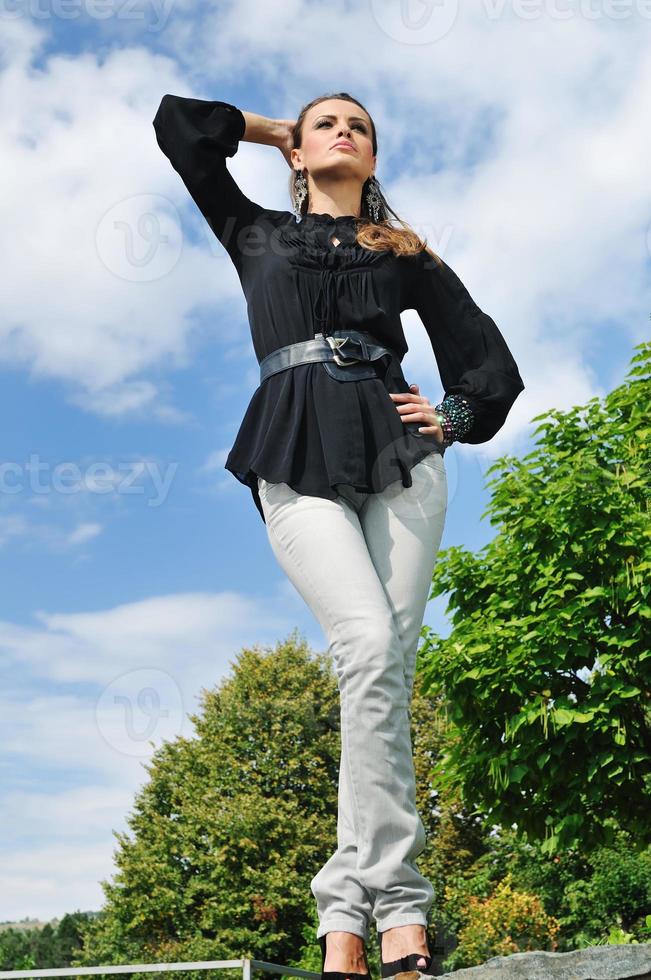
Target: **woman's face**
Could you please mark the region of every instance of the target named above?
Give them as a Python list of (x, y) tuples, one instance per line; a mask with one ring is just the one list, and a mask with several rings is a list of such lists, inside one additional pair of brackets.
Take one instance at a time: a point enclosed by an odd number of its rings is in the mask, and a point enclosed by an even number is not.
[(340, 176), (356, 176), (362, 184), (375, 169), (375, 159), (372, 148), (372, 131), (368, 114), (356, 104), (346, 100), (330, 99), (319, 103), (308, 110), (303, 123), (301, 148), (291, 150), (292, 165), (304, 170), (316, 177), (331, 172)]

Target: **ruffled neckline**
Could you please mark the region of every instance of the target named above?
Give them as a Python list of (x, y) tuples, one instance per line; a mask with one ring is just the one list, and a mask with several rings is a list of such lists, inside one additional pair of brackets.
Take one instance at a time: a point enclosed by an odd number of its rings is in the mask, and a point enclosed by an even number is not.
[(328, 213), (321, 213), (309, 212), (303, 216), (301, 220), (311, 219), (318, 222), (348, 222), (356, 220), (359, 220), (359, 216), (355, 215), (346, 215), (334, 216)]

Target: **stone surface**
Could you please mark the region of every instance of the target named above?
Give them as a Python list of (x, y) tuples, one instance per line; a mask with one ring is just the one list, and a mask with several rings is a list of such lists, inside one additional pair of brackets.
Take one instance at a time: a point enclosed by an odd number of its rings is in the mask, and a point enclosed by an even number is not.
[(443, 974), (439, 979), (460, 980), (625, 980), (651, 980), (651, 942), (635, 945), (626, 944), (590, 947), (580, 950), (562, 953), (538, 951), (516, 953), (506, 956), (492, 957), (482, 965)]

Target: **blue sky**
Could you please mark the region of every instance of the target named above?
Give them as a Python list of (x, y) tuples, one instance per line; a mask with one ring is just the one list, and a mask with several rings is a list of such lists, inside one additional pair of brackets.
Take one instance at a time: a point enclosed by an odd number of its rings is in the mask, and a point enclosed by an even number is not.
[[(315, 650), (326, 648), (321, 628), (276, 563), (248, 490), (222, 467), (259, 376), (235, 269), (155, 143), (152, 119), (164, 92), (224, 100), (265, 115), (294, 119), (303, 103), (324, 92), (347, 90), (369, 107), (379, 131), (378, 176), (392, 205), (452, 265), (480, 306), (495, 318), (517, 360), (526, 386), (499, 435), (483, 446), (456, 446), (446, 454), (450, 500), (442, 544), (477, 548), (491, 538), (483, 473), (497, 455), (531, 449), (532, 417), (550, 408), (570, 408), (623, 382), (634, 345), (648, 335), (651, 197), (648, 107), (651, 97), (651, 12), (640, 2), (467, 2), (249, 2), (102, 5), (103, 16), (81, 0), (78, 5), (17, 4), (0, 16), (0, 134), (2, 275), (0, 330), (2, 425), (0, 652), (3, 668), (0, 920), (51, 916), (102, 906), (100, 882), (113, 874), (114, 830), (122, 830), (154, 743), (190, 732), (200, 689), (216, 685), (243, 646), (273, 646), (298, 626)], [(287, 165), (277, 149), (244, 142), (228, 166), (249, 196), (272, 208), (289, 208)], [(434, 402), (442, 393), (431, 346), (415, 311), (406, 311), (404, 375)], [(447, 633), (444, 602), (428, 605), (425, 622)]]

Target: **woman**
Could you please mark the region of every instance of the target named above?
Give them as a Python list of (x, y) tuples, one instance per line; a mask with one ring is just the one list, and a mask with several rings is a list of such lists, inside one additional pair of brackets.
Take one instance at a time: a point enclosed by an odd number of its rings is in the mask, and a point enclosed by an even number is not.
[[(426, 930), (434, 889), (414, 864), (425, 845), (425, 829), (416, 808), (410, 710), (417, 645), (448, 504), (444, 451), (455, 441), (483, 443), (500, 429), (523, 384), (512, 355), (493, 320), (477, 306), (457, 276), (396, 213), (401, 229), (388, 224), (390, 209), (376, 179), (377, 143), (374, 121), (362, 105), (345, 92), (312, 100), (294, 120), (267, 118), (224, 102), (164, 95), (153, 122), (158, 142), (236, 267), (243, 290), (261, 376), (224, 467), (251, 490), (277, 560), (321, 624), (335, 662), (341, 701), (341, 751), (338, 811), (338, 848), (310, 883), (317, 905), (324, 980), (352, 980), (369, 974), (365, 945), (373, 918), (379, 934), (383, 977), (433, 975)], [(268, 209), (245, 196), (225, 165), (243, 140), (277, 146), (290, 166), (293, 211)], [(418, 311), (430, 339), (446, 396), (435, 406), (405, 381), (400, 364), (407, 349), (399, 314), (410, 307)]]

